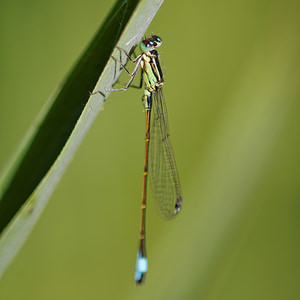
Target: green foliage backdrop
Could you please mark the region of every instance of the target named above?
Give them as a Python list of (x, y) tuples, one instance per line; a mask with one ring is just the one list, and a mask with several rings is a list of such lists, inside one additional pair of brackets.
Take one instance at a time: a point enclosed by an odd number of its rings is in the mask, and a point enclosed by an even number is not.
[[(168, 106), (171, 133), (184, 193), (184, 205), (181, 215), (170, 223), (159, 219), (150, 200), (147, 219), (149, 268), (145, 286), (134, 287), (133, 277), (138, 234), (144, 150), (144, 116), (141, 100), (141, 91), (135, 90), (111, 95), (59, 184), (47, 208), (18, 256), (0, 281), (0, 299), (224, 299), (299, 299), (299, 253), (300, 249), (299, 228), (300, 222), (299, 145), (300, 5), (297, 1), (192, 1), (184, 3), (180, 1), (165, 1), (148, 30), (164, 38), (160, 53), (166, 78), (165, 95)], [(0, 2), (0, 94), (0, 167), (4, 168), (12, 153), (48, 97), (62, 80), (93, 35), (111, 8), (112, 2), (87, 0), (83, 3), (65, 0), (48, 2), (30, 1)]]

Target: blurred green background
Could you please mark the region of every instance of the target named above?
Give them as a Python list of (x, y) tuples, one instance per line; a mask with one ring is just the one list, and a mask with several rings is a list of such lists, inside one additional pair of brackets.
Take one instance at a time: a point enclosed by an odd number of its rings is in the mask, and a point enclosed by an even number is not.
[[(135, 288), (133, 277), (138, 242), (144, 150), (144, 127), (145, 123), (140, 91), (133, 89), (121, 94), (111, 94), (102, 111), (86, 137), (58, 186), (47, 207), (25, 245), (0, 281), (0, 299), (247, 299), (300, 299), (300, 236), (299, 131), (300, 93), (300, 2), (291, 0), (235, 1), (176, 1), (165, 1), (148, 30), (162, 37), (164, 42), (160, 50), (166, 80), (165, 95), (168, 106), (170, 128), (184, 195), (184, 205), (180, 216), (171, 222), (161, 221), (150, 199), (147, 214), (147, 238), (149, 270), (144, 286)], [(92, 37), (112, 6), (112, 1), (87, 0), (83, 2), (64, 0), (56, 1), (0, 1), (0, 142), (0, 168), (4, 169), (12, 153), (46, 100), (59, 84)]]

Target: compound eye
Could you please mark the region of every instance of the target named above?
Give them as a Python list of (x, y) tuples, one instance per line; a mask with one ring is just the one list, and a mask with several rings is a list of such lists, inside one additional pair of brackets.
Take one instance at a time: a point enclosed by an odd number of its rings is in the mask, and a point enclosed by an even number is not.
[(157, 47), (161, 46), (162, 42), (161, 38), (155, 35), (154, 35), (151, 37), (153, 42), (154, 42), (155, 46), (156, 47)]

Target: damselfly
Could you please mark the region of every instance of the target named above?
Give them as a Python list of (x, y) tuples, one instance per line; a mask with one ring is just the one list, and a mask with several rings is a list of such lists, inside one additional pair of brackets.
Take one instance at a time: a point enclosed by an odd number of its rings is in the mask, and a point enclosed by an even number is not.
[(145, 220), (147, 181), (147, 175), (149, 174), (151, 184), (157, 208), (162, 217), (166, 219), (171, 219), (181, 210), (182, 202), (182, 194), (177, 170), (169, 134), (166, 105), (163, 97), (162, 88), (164, 81), (159, 59), (159, 55), (156, 49), (162, 44), (162, 40), (156, 35), (152, 35), (151, 37), (143, 40), (140, 44), (142, 52), (139, 56), (132, 60), (126, 51), (118, 47), (118, 49), (126, 55), (131, 62), (137, 63), (132, 73), (123, 65), (121, 61), (113, 57), (130, 76), (131, 78), (124, 88), (116, 89), (105, 89), (94, 92), (93, 94), (111, 91), (125, 91), (130, 87), (139, 69), (141, 69), (141, 77), (140, 88), (144, 82), (145, 89), (142, 99), (146, 115), (145, 159), (144, 166), (144, 173), (143, 190), (141, 212), (141, 223), (139, 245), (139, 250), (137, 256), (135, 276), (135, 280), (137, 284), (141, 284), (148, 267), (147, 263), (145, 241)]

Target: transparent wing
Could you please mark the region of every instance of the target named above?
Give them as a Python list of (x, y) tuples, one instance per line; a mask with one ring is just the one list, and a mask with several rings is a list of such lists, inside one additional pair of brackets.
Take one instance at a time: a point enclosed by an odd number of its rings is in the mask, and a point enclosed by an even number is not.
[(157, 209), (163, 218), (169, 219), (175, 216), (180, 211), (182, 203), (182, 194), (172, 146), (169, 135), (167, 115), (166, 105), (163, 97), (162, 90), (159, 89), (153, 93), (150, 127), (150, 138), (148, 163), (149, 165), (148, 172)]

